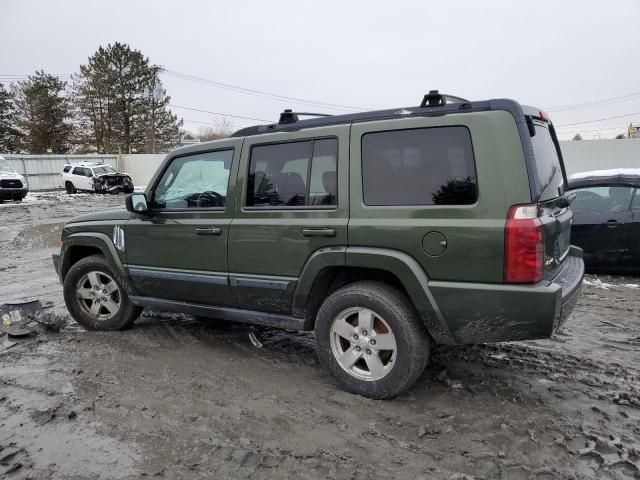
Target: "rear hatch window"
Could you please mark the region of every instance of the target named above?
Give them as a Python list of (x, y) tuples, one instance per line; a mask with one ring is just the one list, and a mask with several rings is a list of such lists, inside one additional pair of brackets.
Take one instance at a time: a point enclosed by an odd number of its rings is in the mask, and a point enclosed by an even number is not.
[(573, 215), (564, 198), (565, 186), (562, 161), (556, 136), (551, 123), (533, 117), (531, 121), (536, 133), (531, 138), (533, 150), (535, 183), (539, 190), (540, 218), (543, 224), (544, 234), (544, 249), (545, 277), (550, 278), (556, 275), (560, 267), (569, 253), (571, 224)]
[(531, 137), (534, 157), (536, 183), (540, 193), (540, 200), (546, 200), (560, 196), (564, 193), (565, 188), (561, 162), (554, 140), (555, 134), (546, 123), (533, 120), (533, 124), (535, 129), (535, 135)]

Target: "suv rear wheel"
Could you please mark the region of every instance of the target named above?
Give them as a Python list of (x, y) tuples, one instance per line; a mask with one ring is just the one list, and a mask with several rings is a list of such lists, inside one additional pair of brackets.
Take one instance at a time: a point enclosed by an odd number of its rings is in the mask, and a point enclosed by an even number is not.
[(350, 284), (333, 292), (323, 303), (317, 315), (315, 330), (318, 355), (322, 363), (337, 380), (346, 391), (368, 397), (381, 399), (394, 397), (411, 386), (423, 372), (429, 356), (429, 338), (424, 326), (406, 297), (396, 289), (384, 284), (366, 281)]
[(115, 275), (104, 257), (99, 255), (93, 255), (80, 260), (70, 268), (64, 280), (64, 297), (66, 306), (74, 319), (85, 328), (91, 330), (118, 330), (126, 328), (136, 320), (143, 309), (135, 306), (130, 302), (126, 293), (115, 279)]
[(65, 183), (65, 189), (67, 194), (73, 194), (77, 193), (77, 191), (72, 182), (68, 181), (66, 182)]

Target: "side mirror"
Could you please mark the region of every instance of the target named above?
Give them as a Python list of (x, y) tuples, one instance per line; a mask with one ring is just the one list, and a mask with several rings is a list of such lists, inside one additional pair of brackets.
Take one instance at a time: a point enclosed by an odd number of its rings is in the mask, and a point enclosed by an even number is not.
[(146, 195), (143, 193), (133, 193), (126, 196), (125, 202), (126, 208), (129, 212), (141, 214), (148, 214), (149, 211), (147, 203)]

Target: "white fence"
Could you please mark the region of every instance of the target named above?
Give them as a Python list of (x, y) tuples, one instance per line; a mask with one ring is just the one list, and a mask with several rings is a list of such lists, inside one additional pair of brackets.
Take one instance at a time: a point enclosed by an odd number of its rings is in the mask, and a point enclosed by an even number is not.
[[(101, 161), (109, 164), (121, 171), (127, 172), (132, 178), (136, 186), (147, 185), (149, 181), (165, 157), (165, 154), (133, 154), (131, 155), (4, 155), (19, 173), (25, 175), (30, 190), (47, 190), (63, 188), (60, 181), (60, 173), (65, 163), (84, 161)], [(614, 140), (603, 140), (561, 141), (561, 146), (568, 175), (578, 172), (598, 169), (617, 168), (640, 168), (640, 139), (626, 139)]]
[(602, 169), (619, 168), (640, 168), (640, 139), (609, 139), (603, 140), (563, 141), (560, 143), (568, 175), (579, 172)]
[(132, 178), (135, 186), (146, 186), (151, 178), (158, 168), (166, 156), (165, 154), (135, 154), (130, 155), (121, 155), (122, 161), (121, 171), (128, 173)]

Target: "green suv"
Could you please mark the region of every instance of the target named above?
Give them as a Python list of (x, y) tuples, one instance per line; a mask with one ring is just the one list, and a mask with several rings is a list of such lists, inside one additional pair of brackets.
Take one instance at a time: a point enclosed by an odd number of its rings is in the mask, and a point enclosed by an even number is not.
[(320, 360), (345, 390), (373, 398), (391, 398), (411, 386), (426, 368), (431, 343), (456, 344), (509, 341), (549, 337), (574, 308), (584, 273), (581, 250), (569, 244), (572, 215), (561, 153), (552, 124), (544, 113), (511, 100), (468, 101), (431, 91), (417, 107), (302, 119), (296, 113), (286, 110), (277, 124), (248, 127), (228, 138), (181, 148), (169, 153), (144, 192), (127, 196), (127, 209), (88, 214), (70, 220), (63, 229), (61, 254), (54, 256), (54, 265), (63, 283), (66, 306), (78, 323), (88, 329), (117, 330), (131, 325), (144, 307), (295, 330), (314, 330)]

